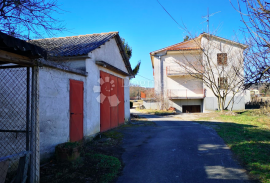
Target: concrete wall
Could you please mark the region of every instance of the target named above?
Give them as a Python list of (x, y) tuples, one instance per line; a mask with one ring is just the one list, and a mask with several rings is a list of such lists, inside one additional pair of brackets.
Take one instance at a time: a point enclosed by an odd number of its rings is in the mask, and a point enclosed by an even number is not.
[(251, 99), (250, 90), (245, 90), (244, 93), (245, 99), (245, 103), (250, 102), (251, 102)]
[(203, 111), (203, 100), (201, 99), (177, 99), (173, 100), (169, 100), (169, 106), (171, 107), (175, 107), (177, 112), (182, 112), (182, 106), (185, 105), (201, 105), (201, 111)]
[(159, 102), (155, 102), (147, 101), (144, 100), (143, 103), (143, 107), (144, 105), (145, 109), (152, 109), (156, 110), (160, 109), (160, 107)]
[[(218, 102), (216, 97), (206, 97), (204, 100), (204, 106), (205, 110), (211, 110), (209, 111), (217, 110), (218, 108)], [(233, 107), (232, 111), (233, 110), (244, 110), (245, 108), (245, 97), (240, 95), (236, 97), (235, 96)], [(226, 100), (226, 105), (228, 104), (231, 98), (229, 96)], [(231, 102), (228, 108), (228, 110), (231, 110), (232, 103)]]

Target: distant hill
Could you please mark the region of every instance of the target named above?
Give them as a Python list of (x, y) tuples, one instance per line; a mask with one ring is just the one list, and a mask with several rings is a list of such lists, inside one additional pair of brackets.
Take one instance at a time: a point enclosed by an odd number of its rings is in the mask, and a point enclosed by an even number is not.
[(130, 99), (134, 100), (135, 99), (141, 99), (141, 92), (143, 92), (146, 96), (146, 98), (153, 98), (154, 96), (154, 88), (148, 88), (135, 85), (131, 85), (130, 88)]

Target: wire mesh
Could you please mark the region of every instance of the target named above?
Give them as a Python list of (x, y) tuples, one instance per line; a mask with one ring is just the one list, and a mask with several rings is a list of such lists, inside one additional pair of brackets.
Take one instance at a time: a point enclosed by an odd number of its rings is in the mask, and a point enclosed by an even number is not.
[[(9, 182), (26, 182), (28, 177), (29, 182), (34, 182), (34, 180), (38, 180), (39, 174), (36, 173), (36, 161), (31, 160), (36, 158), (36, 153), (32, 152), (38, 150), (38, 144), (36, 141), (36, 122), (37, 106), (35, 102), (37, 97), (36, 84), (36, 77), (32, 77), (37, 73), (31, 71), (30, 68), (21, 67), (19, 68), (10, 68), (0, 69), (0, 145), (1, 149), (0, 154), (0, 183)], [(32, 180), (29, 179), (31, 174)], [(31, 80), (31, 78), (35, 78), (35, 80)]]

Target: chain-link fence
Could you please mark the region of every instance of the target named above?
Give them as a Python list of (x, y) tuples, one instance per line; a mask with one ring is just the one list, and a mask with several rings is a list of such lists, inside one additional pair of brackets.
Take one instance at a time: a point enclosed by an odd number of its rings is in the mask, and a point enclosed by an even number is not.
[(24, 182), (37, 182), (39, 178), (39, 141), (38, 108), (38, 94), (37, 75), (38, 69), (34, 67), (15, 67), (10, 67), (0, 68), (0, 146), (1, 147), (0, 154), (0, 183), (9, 182), (19, 183)]

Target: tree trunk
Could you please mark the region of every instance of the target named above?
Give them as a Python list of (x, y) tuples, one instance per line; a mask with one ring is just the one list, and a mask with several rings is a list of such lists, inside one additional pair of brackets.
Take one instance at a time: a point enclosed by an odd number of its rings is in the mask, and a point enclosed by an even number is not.
[(224, 98), (220, 97), (218, 97), (218, 106), (220, 111), (223, 111), (224, 110), (225, 102)]

